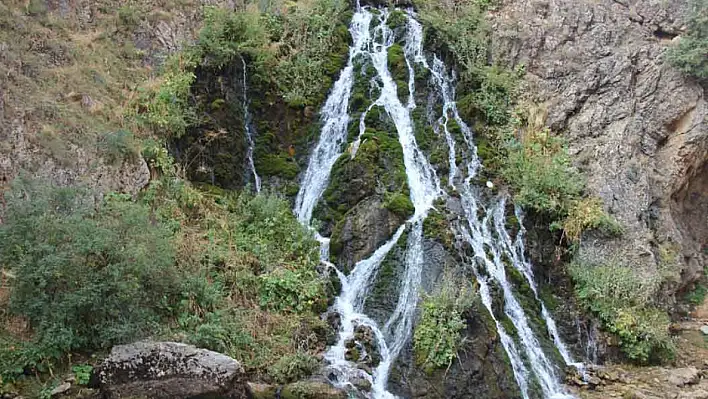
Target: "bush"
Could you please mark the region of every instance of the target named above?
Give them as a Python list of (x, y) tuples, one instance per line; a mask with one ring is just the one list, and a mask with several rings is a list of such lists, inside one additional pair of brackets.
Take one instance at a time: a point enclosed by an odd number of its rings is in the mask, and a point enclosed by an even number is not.
[(285, 268), (279, 268), (271, 272), (260, 276), (259, 303), (264, 308), (282, 312), (293, 312), (297, 313), (312, 312), (324, 312), (327, 302), (321, 278), (314, 269), (310, 270), (289, 270)]
[(598, 264), (576, 260), (570, 267), (570, 273), (575, 283), (576, 294), (582, 304), (597, 316), (608, 331), (618, 336), (621, 350), (629, 359), (638, 363), (659, 362), (672, 358), (674, 350), (673, 342), (668, 333), (669, 319), (667, 313), (654, 306), (654, 301), (658, 294), (661, 284), (660, 278), (655, 275), (641, 276), (634, 270), (626, 266), (613, 262)]
[(179, 278), (174, 269), (174, 253), (170, 240), (170, 232), (152, 220), (147, 207), (132, 202), (121, 195), (108, 195), (104, 201), (97, 203), (91, 193), (78, 188), (57, 188), (43, 182), (18, 178), (7, 198), (7, 211), (0, 229), (0, 263), (14, 275), (8, 308), (12, 314), (26, 318), (32, 328), (37, 347), (56, 358), (69, 351), (104, 348), (150, 334), (168, 316), (180, 293)]
[(420, 320), (415, 329), (414, 336), (414, 350), (416, 362), (429, 372), (437, 368), (449, 367), (457, 355), (457, 351), (461, 341), (461, 331), (467, 326), (461, 315), (473, 305), (474, 292), (466, 283), (457, 283), (451, 275), (445, 275), (440, 286), (432, 295), (424, 296), (421, 307), (422, 311)]
[(298, 352), (297, 353), (283, 357), (270, 367), (269, 372), (275, 382), (282, 384), (293, 382), (299, 380), (312, 374), (320, 365), (318, 360), (314, 357), (306, 353)]
[(565, 149), (563, 141), (558, 137), (552, 135), (548, 129), (530, 130), (520, 141), (513, 137), (508, 137), (506, 146), (507, 154), (507, 162), (502, 166), (501, 173), (502, 177), (512, 186), (516, 189), (515, 200), (518, 204), (543, 213), (548, 213), (554, 216), (565, 216), (573, 200), (580, 198), (584, 187), (584, 182), (581, 175), (571, 164), (570, 158)]
[(700, 79), (708, 79), (708, 0), (692, 0), (689, 17), (687, 22), (688, 28), (687, 33), (681, 37), (677, 45), (673, 46), (667, 53), (668, 61), (675, 67), (685, 74), (696, 77)]
[(585, 230), (592, 229), (596, 229), (608, 235), (620, 235), (623, 230), (622, 226), (613, 218), (604, 212), (602, 201), (598, 198), (585, 198), (572, 201), (566, 217), (561, 226), (564, 232), (565, 237), (572, 242), (579, 242), (582, 234)]
[(196, 123), (198, 118), (194, 109), (189, 103), (192, 83), (197, 79), (194, 71), (197, 64), (197, 53), (186, 51), (172, 56), (166, 60), (164, 68), (161, 75), (156, 81), (138, 89), (139, 94), (134, 107), (134, 111), (138, 119), (154, 130), (159, 135), (169, 138), (178, 138), (183, 135), (188, 127)]
[(244, 12), (235, 12), (221, 8), (213, 7), (206, 7), (204, 13), (204, 25), (199, 34), (197, 45), (201, 52), (205, 56), (207, 64), (220, 68), (232, 61), (238, 54), (250, 52), (257, 55), (267, 47), (268, 35), (261, 21), (261, 17), (258, 13)]
[(139, 154), (138, 146), (132, 133), (124, 130), (120, 130), (113, 132), (109, 132), (102, 134), (99, 142), (99, 146), (106, 158), (111, 163), (116, 163), (128, 159), (134, 159)]

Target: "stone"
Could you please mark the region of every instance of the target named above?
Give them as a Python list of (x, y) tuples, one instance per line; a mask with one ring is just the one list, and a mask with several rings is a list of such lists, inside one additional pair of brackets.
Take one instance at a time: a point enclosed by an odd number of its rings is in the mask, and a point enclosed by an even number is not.
[(248, 382), (247, 385), (252, 399), (269, 399), (276, 398), (278, 394), (278, 391), (277, 387), (269, 384), (261, 384)]
[(588, 258), (603, 257), (622, 259), (625, 264), (644, 270), (661, 270), (663, 261), (680, 282), (671, 286), (668, 296), (691, 286), (702, 274), (702, 265), (708, 264), (708, 254), (701, 249), (708, 240), (708, 224), (694, 222), (708, 218), (708, 161), (708, 105), (703, 87), (698, 81), (685, 76), (666, 62), (663, 55), (671, 44), (660, 37), (665, 32), (680, 32), (689, 1), (660, 2), (652, 0), (553, 0), (538, 8), (537, 0), (519, 0), (504, 3), (491, 14), (493, 61), (513, 67), (524, 65), (526, 72), (522, 88), (547, 116), (546, 125), (567, 139), (571, 156), (588, 178), (587, 192), (603, 199), (606, 208), (624, 227), (621, 241), (598, 235), (582, 241), (579, 254)]
[(247, 397), (248, 388), (244, 380), (244, 371), (239, 362), (225, 355), (185, 344), (172, 342), (149, 342), (144, 341), (114, 347), (108, 357), (93, 371), (90, 385), (99, 388), (105, 398), (138, 397), (147, 397), (155, 399), (185, 399), (200, 396), (217, 396), (224, 399), (239, 399)]
[(55, 397), (63, 395), (65, 393), (70, 390), (72, 385), (68, 382), (64, 382), (58, 386), (53, 389), (50, 393), (51, 397)]
[(301, 381), (284, 386), (281, 392), (279, 398), (284, 399), (347, 399), (347, 394), (342, 390), (334, 387), (327, 383), (318, 381)]
[(708, 325), (703, 325), (705, 326), (701, 326), (700, 329), (701, 333), (705, 335), (708, 335)]
[(681, 387), (688, 385), (696, 384), (700, 380), (700, 375), (699, 370), (694, 367), (688, 367), (675, 369), (670, 370), (667, 379), (669, 383), (676, 386)]
[(697, 389), (697, 390), (690, 392), (682, 392), (678, 395), (677, 399), (708, 399), (708, 392), (705, 390), (701, 389)]

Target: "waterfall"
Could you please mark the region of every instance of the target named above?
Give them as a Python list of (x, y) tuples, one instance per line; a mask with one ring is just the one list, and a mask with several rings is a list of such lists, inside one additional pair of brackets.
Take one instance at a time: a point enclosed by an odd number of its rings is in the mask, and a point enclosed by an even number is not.
[[(463, 134), (463, 139), (470, 150), (466, 156), (467, 176), (458, 189), (465, 214), (466, 222), (457, 226), (457, 234), (473, 249), (474, 257), (471, 263), (479, 284), (483, 303), (494, 320), (502, 342), (511, 362), (515, 377), (524, 398), (529, 398), (529, 379), (532, 373), (546, 398), (570, 398), (561, 385), (554, 366), (544, 352), (537, 337), (529, 325), (526, 315), (514, 294), (513, 289), (506, 276), (504, 258), (511, 258), (512, 265), (526, 277), (536, 294), (536, 299), (540, 301), (532, 277), (530, 264), (524, 259), (523, 230), (517, 236), (517, 240), (513, 243), (505, 227), (504, 211), (505, 207), (505, 197), (498, 199), (496, 204), (489, 207), (480, 220), (480, 193), (472, 186), (472, 180), (476, 175), (481, 163), (476, 153), (471, 130), (460, 117), (454, 102), (453, 80), (446, 75), (444, 64), (435, 57), (432, 69), (422, 61), (430, 71), (440, 90), (444, 103), (442, 116), (439, 122), (443, 127), (449, 147), (450, 176), (449, 183), (454, 186), (455, 177), (458, 172), (455, 162), (456, 158), (454, 142), (447, 127), (451, 116), (459, 126)], [(490, 292), (490, 284), (494, 284), (501, 289), (504, 300), (504, 313), (512, 322), (517, 333), (522, 353), (494, 314)], [(556, 330), (555, 324), (541, 301), (543, 315), (555, 345), (567, 363), (574, 363)]]
[(350, 46), (348, 61), (330, 93), (321, 112), (323, 125), (318, 142), (311, 155), (295, 201), (295, 213), (302, 224), (309, 226), (314, 208), (326, 188), (333, 165), (342, 153), (347, 137), (347, 125), (349, 121), (348, 106), (354, 79), (353, 73), (355, 57), (363, 52), (365, 47), (370, 41), (370, 34), (369, 27), (372, 17), (370, 13), (358, 7), (357, 12), (353, 15), (350, 30), (354, 45)]
[(251, 116), (249, 110), (249, 100), (247, 92), (248, 88), (247, 83), (247, 76), (246, 63), (243, 57), (241, 55), (242, 68), (243, 72), (242, 76), (243, 112), (243, 122), (248, 146), (246, 155), (249, 167), (253, 176), (256, 193), (261, 191), (261, 180), (256, 170), (253, 158), (255, 144), (253, 130), (251, 124)]
[[(390, 238), (367, 258), (357, 262), (348, 276), (329, 261), (329, 238), (314, 234), (321, 245), (320, 258), (336, 272), (342, 284), (342, 289), (331, 309), (341, 316), (337, 342), (325, 353), (330, 379), (338, 387), (352, 387), (356, 380), (366, 380), (371, 386), (370, 398), (381, 399), (394, 397), (386, 388), (391, 367), (411, 337), (424, 263), (423, 242), (423, 223), (436, 199), (445, 195), (434, 169), (418, 146), (415, 138), (411, 113), (415, 106), (415, 64), (421, 65), (431, 73), (431, 80), (439, 91), (443, 103), (442, 114), (437, 120), (437, 131), (442, 130), (448, 146), (450, 167), (448, 186), (459, 193), (464, 214), (454, 228), (459, 240), (473, 249), (473, 255), (469, 263), (479, 283), (480, 295), (495, 324), (502, 345), (509, 358), (514, 375), (524, 399), (530, 398), (531, 385), (537, 383), (546, 398), (570, 398), (560, 384), (555, 367), (544, 352), (506, 276), (505, 261), (525, 276), (541, 305), (548, 332), (566, 363), (574, 363), (558, 333), (552, 318), (536, 292), (531, 266), (524, 256), (523, 225), (513, 241), (506, 230), (504, 216), (505, 198), (501, 197), (487, 207), (483, 206), (480, 191), (471, 183), (481, 166), (473, 140), (473, 132), (459, 115), (455, 101), (454, 79), (448, 75), (444, 63), (435, 56), (429, 65), (422, 48), (422, 26), (416, 21), (414, 12), (409, 11), (404, 50), (405, 61), (408, 71), (408, 98), (405, 105), (398, 96), (398, 87), (388, 68), (388, 50), (394, 43), (394, 34), (387, 25), (389, 11), (385, 8), (374, 14), (368, 7), (357, 6), (350, 27), (353, 43), (350, 48), (348, 61), (331, 91), (321, 112), (323, 127), (318, 141), (312, 152), (296, 198), (294, 211), (302, 224), (310, 227), (313, 210), (326, 188), (334, 165), (346, 146), (350, 96), (354, 82), (354, 59), (359, 56), (373, 65), (380, 95), (359, 118), (359, 134), (350, 145), (350, 157), (355, 157), (365, 130), (366, 114), (375, 106), (382, 107), (395, 126), (401, 148), (414, 213)], [(382, 327), (364, 313), (364, 303), (381, 263), (407, 230), (404, 257), (404, 272), (398, 287), (398, 299), (395, 309)], [(369, 373), (346, 359), (347, 343), (354, 339), (356, 330), (361, 325), (371, 330), (381, 360), (374, 370)], [(504, 298), (504, 316), (513, 323), (515, 331), (506, 331), (500, 318), (494, 314), (491, 290), (493, 286), (499, 288)], [(457, 142), (448, 125), (452, 120), (458, 125), (467, 152), (462, 154), (463, 168), (458, 167)]]
[[(295, 211), (301, 223), (309, 225), (314, 207), (324, 191), (335, 161), (341, 154), (349, 119), (347, 107), (353, 82), (353, 58), (363, 53), (372, 64), (381, 83), (379, 98), (368, 108), (381, 105), (394, 123), (403, 152), (403, 158), (414, 214), (404, 225), (400, 226), (392, 238), (380, 247), (368, 258), (358, 262), (348, 276), (335, 269), (342, 283), (342, 290), (332, 309), (340, 314), (341, 325), (337, 342), (325, 354), (331, 373), (335, 375), (338, 386), (349, 386), (354, 378), (363, 378), (371, 383), (373, 398), (393, 398), (386, 388), (390, 368), (411, 335), (423, 266), (423, 222), (434, 202), (441, 192), (440, 185), (434, 170), (416, 143), (410, 111), (414, 108), (414, 71), (409, 67), (409, 99), (405, 106), (398, 97), (397, 86), (388, 69), (388, 49), (394, 42), (394, 34), (387, 26), (388, 10), (383, 10), (376, 16), (377, 24), (371, 34), (370, 23), (375, 16), (365, 7), (357, 7), (350, 29), (355, 42), (350, 50), (349, 62), (342, 72), (325, 104), (322, 113), (324, 125), (320, 138), (311, 157), (296, 200)], [(362, 313), (364, 302), (374, 274), (388, 253), (399, 240), (406, 228), (411, 230), (406, 243), (404, 276), (400, 284), (397, 306), (383, 328), (379, 328), (377, 323)], [(375, 370), (370, 375), (345, 359), (347, 341), (353, 338), (356, 326), (366, 326), (373, 332), (381, 359)], [(351, 156), (355, 157), (364, 128), (365, 112), (359, 120), (359, 136), (352, 145)], [(408, 36), (419, 48), (422, 34)], [(322, 261), (329, 262), (327, 249), (321, 249)], [(318, 237), (325, 248), (328, 239)], [(411, 66), (411, 60), (406, 53), (406, 62)]]

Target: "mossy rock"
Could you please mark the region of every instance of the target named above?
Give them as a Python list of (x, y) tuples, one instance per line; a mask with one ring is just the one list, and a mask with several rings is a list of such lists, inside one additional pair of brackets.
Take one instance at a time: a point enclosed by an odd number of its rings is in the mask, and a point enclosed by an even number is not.
[(302, 381), (287, 385), (283, 388), (280, 394), (280, 399), (347, 399), (347, 393), (324, 382), (308, 381)]

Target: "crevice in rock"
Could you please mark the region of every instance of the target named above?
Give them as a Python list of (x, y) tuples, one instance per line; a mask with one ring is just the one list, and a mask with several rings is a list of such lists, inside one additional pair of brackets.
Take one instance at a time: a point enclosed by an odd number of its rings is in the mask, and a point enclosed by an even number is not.
[(674, 38), (678, 36), (678, 34), (665, 31), (660, 28), (655, 29), (652, 33), (655, 37), (661, 41), (670, 41), (674, 39)]

